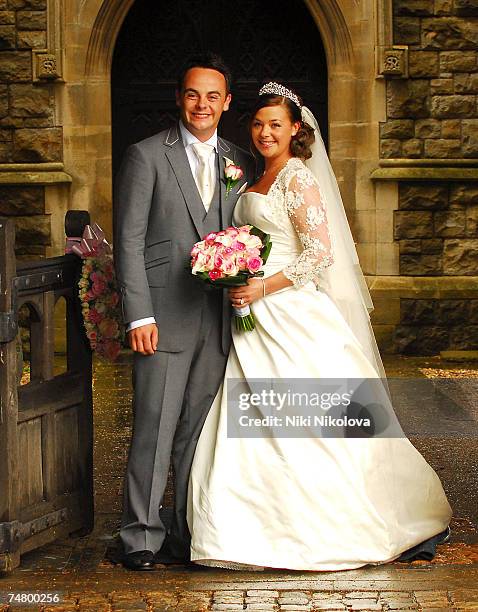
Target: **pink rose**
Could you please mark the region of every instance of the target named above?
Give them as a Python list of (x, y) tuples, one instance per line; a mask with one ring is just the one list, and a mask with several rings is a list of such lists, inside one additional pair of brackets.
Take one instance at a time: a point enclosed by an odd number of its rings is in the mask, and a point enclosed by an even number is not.
[(93, 283), (91, 290), (91, 291), (94, 297), (98, 297), (104, 293), (107, 286), (105, 282), (101, 281), (97, 281)]
[(242, 170), (239, 166), (232, 164), (227, 166), (226, 167), (224, 171), (225, 175), (225, 177), (228, 179), (235, 181), (239, 180), (243, 175), (243, 171)]
[(205, 241), (208, 245), (210, 245), (214, 243), (216, 237), (216, 233), (212, 232), (206, 236)]
[(236, 240), (231, 247), (237, 251), (244, 251), (245, 249), (245, 244), (242, 242)]
[(247, 266), (250, 272), (253, 273), (259, 271), (262, 265), (262, 261), (260, 257), (249, 257), (247, 261)]
[(224, 260), (223, 255), (222, 257), (221, 253), (217, 253), (214, 258), (214, 264), (215, 268), (221, 268), (223, 264)]
[(94, 308), (92, 308), (89, 312), (88, 317), (89, 321), (90, 321), (97, 324), (102, 321), (103, 317), (101, 313), (100, 313)]

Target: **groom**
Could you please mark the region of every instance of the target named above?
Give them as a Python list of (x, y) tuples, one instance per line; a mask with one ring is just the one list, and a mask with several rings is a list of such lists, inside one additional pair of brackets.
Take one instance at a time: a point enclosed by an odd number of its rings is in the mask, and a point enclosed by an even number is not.
[[(208, 54), (190, 62), (179, 78), (176, 102), (180, 112), (179, 122), (163, 132), (132, 145), (127, 149), (115, 185), (115, 265), (129, 344), (134, 351), (133, 374), (133, 433), (125, 479), (123, 516), (120, 536), (124, 546), (123, 566), (135, 570), (151, 570), (157, 561), (188, 560), (190, 537), (186, 521), (188, 478), (197, 441), (207, 414), (223, 377), (230, 344), (230, 304), (221, 290), (208, 290), (186, 270), (192, 245), (206, 234), (229, 226), (239, 190), (253, 179), (252, 159), (247, 153), (217, 136), (217, 127), (223, 112), (228, 110), (231, 99), (229, 70), (218, 56)], [(171, 458), (175, 475), (175, 505), (171, 530), (168, 535), (160, 513)], [(227, 157), (243, 168), (244, 178), (226, 195), (224, 170)]]

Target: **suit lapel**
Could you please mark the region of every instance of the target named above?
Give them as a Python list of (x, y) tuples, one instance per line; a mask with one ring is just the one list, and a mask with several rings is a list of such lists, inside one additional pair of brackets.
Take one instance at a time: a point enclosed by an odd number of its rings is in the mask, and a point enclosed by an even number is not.
[(203, 235), (203, 229), (204, 207), (190, 168), (189, 161), (185, 149), (179, 136), (178, 126), (176, 125), (170, 128), (164, 143), (167, 148), (166, 155), (174, 173), (183, 196), (190, 215), (200, 239)]

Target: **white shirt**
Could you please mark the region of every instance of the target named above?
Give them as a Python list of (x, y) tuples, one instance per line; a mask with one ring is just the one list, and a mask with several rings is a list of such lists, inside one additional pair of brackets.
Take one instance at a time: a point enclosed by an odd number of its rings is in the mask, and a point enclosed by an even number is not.
[[(197, 186), (197, 172), (199, 164), (198, 158), (192, 146), (192, 145), (201, 141), (188, 130), (180, 120), (179, 125), (182, 140), (191, 170)], [(129, 323), (126, 328), (127, 332), (137, 327), (156, 322), (154, 317), (146, 317)], [(216, 130), (211, 138), (204, 142), (204, 144), (208, 144), (214, 147), (216, 153), (218, 149), (217, 143), (218, 139), (217, 130)], [(209, 159), (210, 160), (213, 183), (216, 179), (216, 155), (211, 155)]]

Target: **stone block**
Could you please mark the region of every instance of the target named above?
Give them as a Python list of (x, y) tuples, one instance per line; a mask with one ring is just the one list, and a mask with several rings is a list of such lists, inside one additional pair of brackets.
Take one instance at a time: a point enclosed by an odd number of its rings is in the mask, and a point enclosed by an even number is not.
[(437, 300), (436, 309), (436, 323), (441, 326), (451, 326), (469, 322), (468, 321), (469, 315), (469, 304), (470, 300), (446, 300)]
[[(478, 325), (461, 325), (453, 328), (450, 331), (450, 349), (459, 350), (474, 350), (478, 349)], [(469, 609), (467, 608), (460, 608), (461, 609)]]
[(409, 73), (411, 77), (437, 77), (440, 71), (439, 66), (439, 57), (438, 52), (428, 51), (409, 51)]
[(422, 239), (411, 239), (409, 240), (405, 239), (399, 241), (400, 255), (411, 254), (421, 254), (421, 249)]
[(0, 216), (3, 215), (7, 216), (12, 215), (22, 216), (23, 215), (36, 215), (44, 212), (44, 190), (43, 186), (34, 186), (30, 187), (22, 186), (0, 186)]
[(468, 322), (474, 324), (478, 324), (478, 300), (470, 299), (472, 300), (468, 300), (468, 312), (467, 314)]
[(414, 134), (414, 122), (410, 119), (405, 119), (401, 120), (391, 120), (380, 124), (380, 136), (384, 139), (404, 139), (413, 138)]
[(17, 31), (17, 44), (18, 48), (37, 48), (42, 49), (46, 48), (47, 44), (46, 35), (46, 31)]
[(46, 30), (47, 24), (47, 16), (46, 11), (17, 11), (17, 26), (19, 30)]
[(453, 94), (455, 91), (454, 86), (454, 82), (452, 78), (440, 78), (436, 79), (431, 79), (430, 84), (431, 95), (444, 94)]
[(432, 239), (423, 239), (420, 241), (421, 253), (424, 254), (442, 254), (443, 250), (443, 239), (439, 238), (434, 238)]
[(477, 52), (471, 52), (449, 51), (440, 53), (440, 68), (442, 72), (473, 72), (477, 67)]
[(478, 119), (470, 119), (462, 121), (462, 155), (467, 158), (470, 157), (474, 158), (478, 156)]
[(50, 107), (50, 96), (48, 87), (43, 85), (18, 84), (10, 86), (10, 95), (11, 103), (10, 114), (13, 116), (23, 117), (42, 116), (47, 116), (53, 111)]
[(463, 73), (459, 73), (454, 76), (454, 82), (455, 92), (461, 94), (474, 94), (478, 93), (478, 74)]
[(470, 206), (466, 208), (466, 237), (478, 237), (478, 206)]
[(401, 141), (396, 139), (382, 139), (380, 142), (380, 154), (381, 158), (394, 158), (401, 157), (401, 152), (402, 150), (401, 145)]
[(467, 183), (452, 183), (450, 186), (450, 205), (457, 206), (475, 205), (478, 206), (478, 182), (469, 182)]
[(468, 239), (445, 239), (444, 243), (443, 260), (443, 273), (447, 275), (462, 275), (467, 276), (478, 275), (478, 239)]
[(424, 145), (426, 157), (435, 158), (459, 158), (462, 154), (462, 142), (458, 139), (426, 139)]
[(12, 149), (13, 151), (12, 143), (7, 142), (3, 142), (1, 143), (0, 144), (0, 163), (10, 163), (12, 160)]
[(45, 128), (43, 129), (20, 129), (15, 132), (14, 139), (14, 161), (21, 162), (48, 162), (61, 161), (62, 157), (62, 128)]
[(442, 274), (442, 254), (424, 254), (410, 255), (400, 255), (400, 265), (399, 269), (401, 274), (405, 276), (433, 276)]
[(394, 14), (398, 16), (408, 15), (417, 16), (428, 16), (434, 14), (434, 9), (433, 0), (394, 0), (393, 5)]
[(394, 340), (399, 353), (410, 355), (437, 355), (449, 346), (449, 334), (446, 328), (435, 326), (418, 327), (412, 326), (401, 325), (396, 328), (394, 336)]
[(50, 245), (51, 234), (50, 217), (49, 215), (35, 215), (31, 216), (19, 216), (15, 217), (16, 238), (15, 243), (15, 247), (23, 247), (33, 245)]
[(9, 0), (9, 5), (10, 3), (11, 8), (18, 10), (24, 9), (37, 10), (43, 10), (47, 8), (47, 0)]
[(403, 141), (402, 146), (402, 156), (409, 158), (418, 158), (422, 156), (423, 150), (423, 144), (422, 140), (418, 139), (411, 139), (409, 140)]
[(441, 138), (441, 133), (442, 125), (439, 120), (435, 119), (427, 118), (429, 119), (420, 119), (415, 122), (415, 136), (418, 138)]
[(14, 49), (16, 45), (16, 35), (15, 26), (8, 26), (0, 25), (0, 50), (9, 49)]
[(5, 85), (0, 85), (0, 118), (1, 118), (5, 117), (8, 113), (8, 87)]
[(420, 18), (400, 17), (395, 17), (393, 21), (393, 39), (395, 44), (410, 45), (420, 43)]
[(448, 185), (441, 183), (401, 183), (399, 189), (399, 210), (440, 210), (448, 207)]
[(474, 115), (475, 113), (476, 103), (475, 96), (469, 95), (443, 95), (439, 96), (431, 96), (431, 113), (433, 117), (440, 118), (466, 118)]
[(433, 217), (431, 212), (423, 211), (394, 211), (394, 233), (395, 239), (429, 238), (433, 237)]
[(453, 0), (435, 0), (434, 5), (434, 11), (436, 16), (451, 15), (453, 12)]
[(428, 102), (429, 88), (429, 80), (415, 79), (417, 80), (396, 80), (387, 82), (387, 116), (394, 119), (405, 118), (416, 118), (427, 117), (430, 115)]
[(465, 235), (465, 226), (466, 222), (465, 217), (465, 211), (461, 210), (453, 210), (451, 211), (437, 211), (434, 215), (434, 228), (435, 236), (446, 238), (447, 237), (460, 237)]
[(461, 16), (465, 16), (478, 17), (478, 0), (454, 0), (454, 4), (455, 14)]
[(0, 25), (15, 25), (15, 12), (13, 11), (2, 11), (4, 10), (0, 11)]
[(31, 56), (31, 52), (5, 51), (1, 55), (2, 60), (0, 63), (0, 81), (5, 82), (14, 82), (31, 81), (32, 77)]
[(466, 19), (455, 17), (443, 17), (439, 18), (426, 18), (421, 21), (421, 38), (422, 48), (426, 50), (430, 49), (445, 50), (465, 50), (478, 48), (478, 31), (477, 22), (473, 19)]
[(454, 139), (461, 138), (462, 129), (461, 128), (461, 121), (457, 119), (442, 120), (442, 134), (443, 138), (450, 139)]

